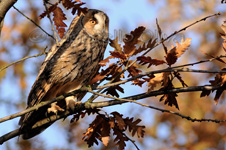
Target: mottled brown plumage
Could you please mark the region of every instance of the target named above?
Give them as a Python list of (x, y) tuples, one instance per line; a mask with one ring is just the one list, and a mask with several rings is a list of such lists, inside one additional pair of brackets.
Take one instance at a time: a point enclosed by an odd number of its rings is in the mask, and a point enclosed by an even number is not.
[[(30, 92), (28, 97), (27, 108), (33, 107), (35, 105), (41, 103), (39, 102), (47, 101), (58, 96), (62, 94), (67, 93), (80, 88), (85, 85), (87, 85), (92, 78), (96, 73), (98, 71), (99, 67), (98, 63), (102, 60), (108, 41), (108, 30), (109, 20), (107, 15), (101, 11), (92, 9), (90, 9), (86, 15), (77, 16), (72, 22), (64, 38), (60, 41), (58, 45), (53, 45), (46, 57), (41, 67), (40, 71), (34, 84)], [(30, 138), (38, 134), (52, 124), (48, 124), (32, 130), (31, 127), (37, 122), (45, 118), (46, 118), (47, 111), (49, 113), (60, 111), (64, 111), (66, 109), (73, 109), (75, 104), (76, 100), (81, 100), (82, 96), (75, 95), (68, 98), (63, 102), (55, 103), (50, 106), (43, 107), (33, 112), (28, 113), (21, 117), (19, 123), (21, 126), (21, 132), (23, 132), (23, 138), (26, 139)]]

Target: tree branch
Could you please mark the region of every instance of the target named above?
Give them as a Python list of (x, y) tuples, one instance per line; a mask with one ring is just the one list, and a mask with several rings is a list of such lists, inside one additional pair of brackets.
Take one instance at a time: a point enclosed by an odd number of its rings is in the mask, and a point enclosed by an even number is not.
[[(42, 53), (31, 56), (28, 56), (16, 61), (9, 64), (1, 68), (0, 67), (0, 72), (4, 70), (5, 69), (6, 69), (11, 66), (15, 64), (23, 61), (27, 59), (35, 57), (39, 57), (39, 56), (49, 53), (45, 51), (43, 52)], [(46, 49), (46, 48), (45, 47), (45, 49)]]
[(56, 42), (57, 46), (59, 42), (58, 39), (57, 34), (52, 21), (50, 16), (48, 8), (45, 0), (43, 0), (43, 3), (45, 7), (47, 14), (48, 19), (49, 18), (51, 24), (52, 30), (54, 34), (54, 37), (56, 38), (54, 38)]
[(40, 26), (30, 18), (27, 16), (14, 6), (12, 7), (17, 11), (23, 16), (30, 21), (36, 26), (40, 29), (46, 34), (50, 37), (54, 39), (55, 40), (53, 36), (48, 33)]
[(18, 1), (16, 0), (1, 0), (0, 3), (0, 34), (1, 36), (1, 31), (3, 26), (4, 18), (9, 9)]
[[(105, 107), (131, 102), (135, 103), (135, 100), (138, 100), (152, 96), (155, 96), (170, 93), (174, 93), (189, 92), (194, 91), (211, 90), (215, 90), (221, 87), (219, 86), (199, 86), (195, 87), (177, 88), (174, 89), (166, 90), (161, 90), (153, 91), (149, 93), (144, 93), (128, 97), (122, 98), (117, 98), (106, 95), (101, 95), (103, 94), (98, 93), (101, 96), (107, 97), (110, 98), (115, 99), (117, 100), (113, 100), (101, 102), (92, 102), (94, 103), (87, 102), (78, 104), (75, 109), (73, 113), (67, 110), (57, 115), (53, 115), (38, 122), (34, 125), (33, 124), (32, 129), (36, 128), (45, 124), (53, 122), (62, 118), (66, 118), (68, 116), (73, 114), (78, 113), (82, 110), (87, 109), (100, 108)], [(35, 106), (30, 109), (26, 111), (20, 112), (20, 116), (31, 111), (33, 111), (39, 108), (50, 104), (50, 103), (62, 100), (69, 96), (73, 95), (77, 93), (86, 92), (91, 92), (90, 88), (84, 87), (82, 88), (74, 91), (60, 96), (50, 101), (44, 102)], [(163, 112), (170, 113), (181, 117), (194, 122), (195, 121), (201, 122), (205, 121), (218, 123), (222, 122), (226, 122), (226, 120), (203, 119), (198, 119), (194, 118), (194, 119), (188, 116), (185, 116), (181, 114), (180, 113), (162, 109), (144, 104), (137, 102), (136, 101), (137, 104), (153, 109)], [(0, 144), (2, 144), (6, 141), (21, 134), (24, 134), (18, 129), (3, 135), (0, 139)], [(16, 117), (15, 113), (14, 115), (7, 116), (11, 119)], [(0, 119), (2, 123), (4, 119)], [(17, 118), (19, 116), (18, 112), (17, 114)], [(94, 94), (98, 94), (94, 92), (93, 92)]]

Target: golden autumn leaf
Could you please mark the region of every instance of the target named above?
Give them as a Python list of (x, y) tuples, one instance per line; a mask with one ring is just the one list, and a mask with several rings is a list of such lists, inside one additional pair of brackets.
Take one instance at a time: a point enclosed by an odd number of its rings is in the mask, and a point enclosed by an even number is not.
[(107, 146), (109, 142), (109, 136), (105, 137), (101, 137), (101, 140), (104, 145)]
[(176, 42), (176, 49), (177, 55), (175, 55), (179, 58), (187, 49), (188, 51), (188, 47), (190, 47), (191, 42), (191, 38), (186, 38), (188, 39), (183, 40), (185, 39), (181, 39), (181, 44), (178, 42)]
[(155, 74), (154, 77), (155, 78), (151, 78), (148, 83), (149, 88), (148, 91), (149, 92), (153, 90), (158, 84), (162, 83), (162, 81), (164, 77), (164, 73), (157, 73), (159, 74)]
[(169, 51), (168, 52), (166, 56), (165, 57), (168, 64), (168, 65), (172, 66), (171, 65), (175, 63), (180, 56), (187, 50), (188, 50), (188, 47), (190, 47), (191, 39), (192, 38), (188, 38), (184, 40), (184, 39), (181, 40), (181, 44), (178, 42), (176, 42), (176, 46), (172, 46), (172, 49)]
[(118, 52), (122, 53), (122, 49), (121, 44), (118, 44), (118, 37), (117, 37), (113, 40), (110, 39), (109, 41), (110, 41), (109, 45), (114, 48), (115, 53), (116, 52)]

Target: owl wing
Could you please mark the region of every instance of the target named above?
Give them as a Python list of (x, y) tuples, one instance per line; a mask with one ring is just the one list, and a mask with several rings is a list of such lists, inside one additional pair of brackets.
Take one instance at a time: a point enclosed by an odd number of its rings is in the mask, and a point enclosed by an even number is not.
[[(73, 30), (71, 29), (76, 28), (76, 25), (79, 20), (80, 16), (77, 16), (72, 22), (69, 28), (69, 29), (62, 40), (60, 41), (58, 45), (56, 44), (52, 46), (40, 68), (40, 70), (35, 82), (32, 87), (28, 97), (27, 106), (27, 108), (33, 107), (43, 101), (48, 100), (50, 100), (45, 98), (49, 93), (53, 86), (57, 86), (57, 84), (60, 84), (62, 77), (60, 77), (64, 74), (57, 74), (57, 72), (53, 73), (55, 65), (56, 66), (62, 66), (61, 63), (65, 61), (64, 58), (61, 58), (62, 52), (64, 48), (64, 43), (67, 42), (67, 37), (71, 34)], [(19, 124), (23, 127), (26, 123), (27, 122), (29, 123), (30, 116), (36, 111), (25, 114), (25, 115), (22, 116), (19, 122)], [(31, 122), (33, 122), (33, 119), (31, 119)], [(80, 30), (76, 31), (79, 32), (79, 31)]]

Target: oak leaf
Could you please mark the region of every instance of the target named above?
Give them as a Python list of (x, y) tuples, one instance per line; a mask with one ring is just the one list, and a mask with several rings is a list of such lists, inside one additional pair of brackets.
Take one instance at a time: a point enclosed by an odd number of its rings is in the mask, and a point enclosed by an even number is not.
[[(137, 65), (135, 64), (134, 64), (127, 69), (127, 70), (129, 73), (128, 77), (134, 77), (138, 75), (139, 75), (139, 73), (143, 72), (141, 70), (137, 69)], [(133, 61), (130, 61), (131, 64)]]
[(109, 65), (109, 67), (107, 69), (103, 70), (92, 79), (89, 84), (91, 84), (91, 85), (103, 79), (108, 75), (114, 73), (117, 67), (117, 65), (116, 64), (113, 64)]
[(118, 44), (118, 37), (117, 37), (113, 40), (110, 39), (109, 41), (110, 41), (109, 45), (114, 48), (115, 53), (116, 52), (118, 52), (122, 53), (122, 49), (121, 44)]
[(138, 59), (136, 60), (140, 61), (139, 64), (143, 65), (148, 64), (148, 68), (152, 65), (153, 65), (157, 66), (165, 63), (165, 61), (164, 60), (154, 59), (153, 59), (149, 56), (140, 56), (136, 58)]
[(153, 75), (152, 79), (151, 77), (148, 83), (149, 88), (148, 91), (149, 92), (153, 90), (158, 84), (162, 83), (162, 82), (164, 78), (164, 73), (160, 73)]
[[(48, 8), (48, 12), (49, 14), (54, 11), (57, 7), (58, 3), (57, 3), (53, 5)], [(47, 11), (44, 11), (39, 17), (39, 19), (41, 19), (45, 17), (47, 15)]]
[(130, 32), (130, 34), (126, 34), (125, 40), (124, 38), (123, 40), (125, 44), (123, 47), (123, 52), (128, 55), (130, 56), (134, 54), (136, 49), (136, 46), (135, 45), (140, 41), (138, 40), (141, 35), (145, 29), (145, 27), (141, 26), (139, 26), (139, 27), (135, 29), (136, 30)]
[(136, 50), (134, 50), (136, 51), (132, 54), (135, 55), (144, 51), (145, 49), (146, 51), (149, 47), (149, 49), (153, 49), (153, 48), (155, 45), (157, 41), (157, 38), (153, 38), (155, 39), (151, 38), (148, 42), (147, 46), (146, 43), (145, 43)]
[(182, 38), (181, 43), (181, 44), (177, 42), (176, 41), (176, 46), (172, 46), (174, 47), (169, 51), (165, 57), (168, 64), (168, 65), (172, 66), (171, 65), (175, 63), (180, 56), (187, 50), (188, 50), (188, 47), (190, 47), (191, 39), (192, 38), (188, 38), (184, 40)]
[(111, 114), (115, 117), (117, 125), (120, 130), (124, 130), (126, 126), (126, 125), (123, 118), (121, 117), (124, 115), (122, 115), (117, 112), (112, 112)]
[(107, 63), (109, 63), (109, 60), (115, 58), (114, 56), (110, 56), (101, 61), (99, 63), (100, 66), (106, 66)]
[(181, 76), (179, 72), (175, 72), (172, 74), (174, 74), (176, 78), (180, 81), (183, 87), (188, 87), (188, 86), (184, 81)]
[(58, 35), (59, 33), (60, 38), (62, 38), (65, 32), (65, 29), (64, 28), (68, 26), (62, 21), (67, 19), (65, 15), (60, 7), (57, 7), (53, 12), (53, 20), (57, 30), (58, 30)]
[[(223, 92), (226, 88), (226, 73), (218, 73), (215, 77), (215, 79), (213, 80), (208, 81), (210, 82), (212, 86), (220, 86), (222, 87), (216, 90), (216, 94), (214, 98), (215, 103), (217, 104), (219, 100), (219, 99)], [(205, 96), (208, 95), (207, 91), (203, 91), (201, 94), (201, 96)], [(222, 71), (226, 71), (226, 68), (223, 68)]]
[(165, 101), (164, 104), (173, 107), (171, 106), (175, 106), (179, 111), (179, 107), (176, 99), (177, 95), (176, 93), (170, 93), (168, 94), (164, 94), (160, 99), (160, 101)]
[(128, 138), (118, 130), (115, 128), (113, 128), (113, 134), (117, 136), (115, 137), (114, 141), (118, 147), (119, 150), (124, 150), (124, 149), (126, 145), (126, 143), (124, 142), (128, 141)]
[(117, 91), (121, 91), (119, 92), (124, 93), (124, 89), (122, 88), (118, 85), (117, 86), (111, 87), (108, 88), (103, 91), (104, 92), (106, 92), (106, 94), (111, 94), (109, 95), (119, 97), (119, 95)]
[(110, 51), (111, 55), (116, 58), (118, 58), (122, 60), (126, 60), (126, 58), (125, 54), (121, 53), (117, 51)]
[(144, 137), (144, 132), (145, 132), (144, 130), (145, 126), (141, 126), (137, 125), (141, 122), (141, 119), (136, 119), (138, 120), (133, 121), (133, 118), (130, 118), (126, 117), (128, 118), (124, 119), (126, 125), (126, 129), (125, 129), (126, 131), (127, 127), (129, 128), (129, 132), (132, 132), (132, 136), (135, 136), (133, 135), (137, 134), (138, 138), (143, 137)]
[[(164, 104), (173, 107), (171, 106), (175, 106), (179, 111), (179, 107), (176, 99), (177, 95), (176, 93), (167, 93), (169, 94), (164, 94), (160, 99), (160, 101), (164, 101)], [(174, 87), (171, 80), (168, 79), (167, 81), (167, 85), (164, 85), (166, 86), (161, 89), (162, 90), (166, 90), (173, 89)]]

